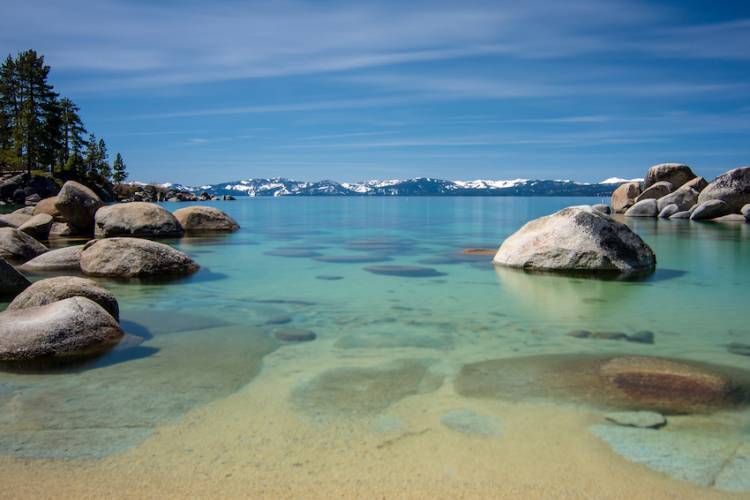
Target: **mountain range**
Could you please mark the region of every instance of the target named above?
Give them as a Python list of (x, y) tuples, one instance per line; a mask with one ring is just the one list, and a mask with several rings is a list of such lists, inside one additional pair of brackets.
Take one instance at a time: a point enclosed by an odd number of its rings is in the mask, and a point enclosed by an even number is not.
[(329, 180), (315, 181), (298, 181), (282, 178), (255, 178), (208, 185), (192, 186), (171, 183), (159, 184), (160, 187), (181, 191), (188, 191), (198, 194), (205, 193), (216, 196), (228, 195), (257, 197), (264, 196), (462, 196), (610, 196), (617, 187), (628, 179), (612, 178), (596, 183), (585, 183), (566, 180), (532, 180), (524, 179), (502, 180), (476, 180), (470, 181), (446, 180), (431, 178), (419, 178), (400, 180), (375, 180), (348, 183)]

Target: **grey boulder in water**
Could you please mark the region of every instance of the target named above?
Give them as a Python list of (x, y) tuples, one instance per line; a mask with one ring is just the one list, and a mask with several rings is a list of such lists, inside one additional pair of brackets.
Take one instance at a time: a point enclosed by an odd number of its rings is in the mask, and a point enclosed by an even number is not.
[(568, 207), (553, 214), (531, 221), (504, 241), (493, 260), (493, 264), (533, 271), (590, 273), (629, 274), (649, 272), (655, 268), (656, 258), (650, 247), (627, 226), (587, 206)]

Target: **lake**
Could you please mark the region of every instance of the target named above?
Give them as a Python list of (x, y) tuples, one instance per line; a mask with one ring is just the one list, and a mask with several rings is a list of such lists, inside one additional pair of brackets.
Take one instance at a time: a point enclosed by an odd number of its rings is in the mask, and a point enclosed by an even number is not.
[[(20, 373), (0, 372), (0, 454), (4, 495), (133, 496), (368, 497), (655, 497), (703, 498), (750, 493), (750, 412), (744, 407), (704, 414), (671, 416), (661, 431), (609, 426), (602, 415), (616, 408), (581, 389), (558, 387), (571, 366), (604, 356), (631, 354), (692, 360), (739, 369), (750, 369), (750, 359), (738, 346), (750, 344), (747, 304), (750, 279), (750, 224), (623, 219), (652, 247), (657, 257), (657, 272), (642, 281), (597, 280), (529, 274), (492, 267), (490, 255), (466, 255), (464, 248), (495, 248), (527, 221), (567, 206), (601, 202), (584, 198), (334, 198), (314, 197), (205, 202), (228, 212), (243, 228), (234, 234), (166, 241), (201, 263), (202, 270), (188, 278), (167, 282), (100, 281), (118, 297), (129, 344), (83, 366)], [(619, 340), (570, 336), (580, 330), (616, 333)], [(308, 335), (314, 331), (314, 341), (284, 342), (276, 337)], [(634, 341), (645, 331), (652, 332), (653, 343)], [(170, 211), (187, 205), (164, 203)]]

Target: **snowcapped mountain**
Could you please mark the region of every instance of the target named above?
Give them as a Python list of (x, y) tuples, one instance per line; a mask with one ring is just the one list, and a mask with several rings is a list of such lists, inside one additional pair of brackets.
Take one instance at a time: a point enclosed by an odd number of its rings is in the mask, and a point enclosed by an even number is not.
[(218, 196), (226, 195), (255, 197), (268, 196), (278, 197), (283, 196), (609, 196), (620, 183), (628, 181), (613, 178), (597, 183), (581, 183), (568, 180), (530, 180), (526, 179), (454, 181), (430, 178), (375, 180), (351, 183), (326, 180), (311, 182), (277, 178), (263, 179), (257, 178), (193, 187), (169, 183), (158, 185), (165, 188), (192, 192), (198, 194), (203, 192)]

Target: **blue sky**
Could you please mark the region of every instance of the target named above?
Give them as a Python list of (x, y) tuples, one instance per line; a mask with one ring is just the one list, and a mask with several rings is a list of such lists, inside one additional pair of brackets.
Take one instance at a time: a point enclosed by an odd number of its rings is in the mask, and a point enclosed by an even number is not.
[(424, 176), (458, 179), (559, 178), (594, 181), (612, 176), (640, 177), (651, 164), (668, 161), (686, 162), (706, 178), (750, 162), (750, 2), (581, 0), (562, 1), (362, 2), (319, 1), (299, 2), (65, 0), (1, 1), (0, 48), (9, 53), (32, 47), (45, 54), (56, 89), (79, 104), (87, 126), (123, 154), (134, 180), (203, 183), (254, 177), (283, 176), (301, 180), (334, 179), (343, 181)]

